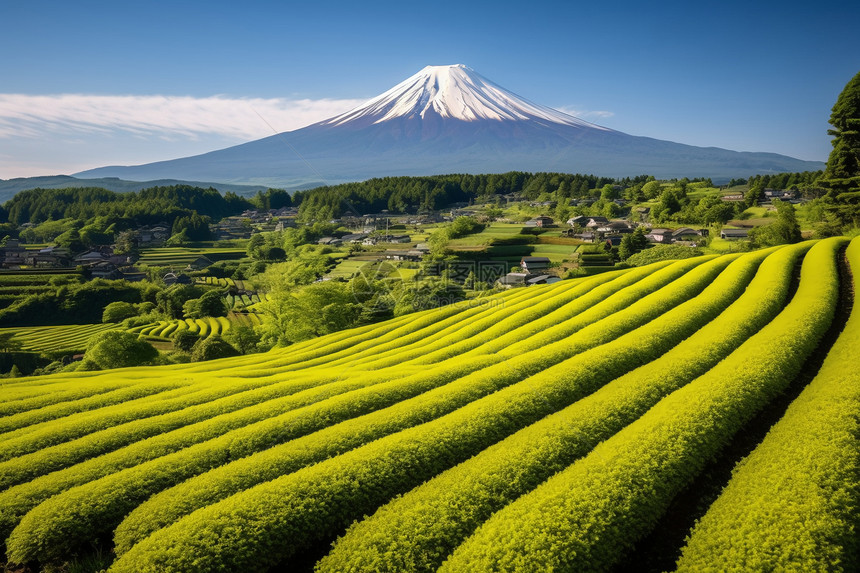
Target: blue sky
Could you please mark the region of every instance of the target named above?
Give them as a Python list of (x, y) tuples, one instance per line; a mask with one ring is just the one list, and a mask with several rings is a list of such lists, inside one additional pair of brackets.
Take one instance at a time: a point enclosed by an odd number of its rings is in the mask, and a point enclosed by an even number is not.
[(532, 101), (571, 112), (587, 120), (625, 132), (696, 145), (751, 151), (772, 151), (805, 159), (826, 160), (830, 149), (827, 120), (838, 93), (860, 68), (860, 3), (840, 0), (802, 3), (746, 0), (716, 3), (604, 1), (587, 3), (534, 1), (517, 4), (439, 0), (431, 3), (318, 1), (313, 3), (250, 1), (49, 2), (0, 0), (0, 178), (72, 172), (109, 164), (135, 164), (205, 152), (322, 120), (380, 93), (428, 65), (464, 63), (491, 80)]

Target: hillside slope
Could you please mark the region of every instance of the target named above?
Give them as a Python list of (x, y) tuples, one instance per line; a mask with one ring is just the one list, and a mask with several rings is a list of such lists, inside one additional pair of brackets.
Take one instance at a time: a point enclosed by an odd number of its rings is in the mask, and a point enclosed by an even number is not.
[[(743, 254), (701, 257), (522, 289), (338, 333), (265, 354), (194, 364), (7, 380), (0, 384), (0, 529), (10, 563), (54, 563), (73, 559), (97, 540), (117, 552), (110, 571), (245, 571), (316, 566), (321, 571), (396, 571), (607, 570), (636, 550), (636, 542), (652, 532), (672, 501), (771, 402), (786, 390), (843, 326), (836, 307), (851, 285), (839, 275), (846, 239), (837, 238)], [(737, 497), (730, 487), (689, 548), (673, 547), (685, 560), (719, 558), (730, 568), (792, 567), (793, 562), (767, 559), (802, 553), (804, 567), (851, 570), (857, 564), (849, 517), (856, 507), (856, 486), (837, 497), (796, 510), (796, 495), (776, 491), (759, 502), (769, 516), (791, 508), (792, 531), (812, 531), (820, 550), (770, 524), (769, 551), (737, 553), (714, 524)], [(857, 438), (849, 429), (813, 442), (831, 489), (855, 477)], [(837, 342), (820, 375), (839, 370), (844, 380), (860, 381), (847, 365), (846, 342)], [(860, 238), (846, 250), (852, 272), (860, 268)], [(857, 337), (856, 311), (839, 340)], [(846, 416), (856, 416), (856, 401), (841, 405)], [(800, 427), (787, 416), (784, 433)], [(822, 531), (822, 515), (835, 516)]]

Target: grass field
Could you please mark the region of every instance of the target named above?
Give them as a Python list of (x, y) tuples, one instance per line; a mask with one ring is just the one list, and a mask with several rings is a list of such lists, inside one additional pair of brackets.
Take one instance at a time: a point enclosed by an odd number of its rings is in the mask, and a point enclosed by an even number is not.
[(478, 233), (450, 241), (449, 246), (451, 248), (475, 246), (484, 246), (490, 244), (493, 239), (510, 237), (521, 233), (524, 228), (522, 224), (494, 223), (490, 224)]
[(657, 570), (854, 571), (859, 565), (854, 527), (858, 505), (860, 377), (854, 364), (860, 337), (860, 302), (853, 298), (852, 278), (860, 269), (860, 239), (836, 238), (741, 254), (711, 255), (511, 291), (336, 333), (266, 353), (200, 363), (0, 380), (0, 529), (9, 562), (74, 567), (89, 558), (110, 572), (273, 571), (524, 571)]

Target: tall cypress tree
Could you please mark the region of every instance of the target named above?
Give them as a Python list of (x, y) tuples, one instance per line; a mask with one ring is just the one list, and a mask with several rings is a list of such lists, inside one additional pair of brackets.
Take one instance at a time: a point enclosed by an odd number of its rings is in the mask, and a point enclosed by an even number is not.
[(827, 166), (820, 184), (829, 190), (828, 194), (835, 202), (833, 211), (844, 225), (853, 226), (860, 226), (860, 73), (857, 73), (848, 83), (839, 96), (832, 110), (830, 124), (834, 127), (827, 132), (834, 137), (832, 141), (833, 149), (828, 159)]

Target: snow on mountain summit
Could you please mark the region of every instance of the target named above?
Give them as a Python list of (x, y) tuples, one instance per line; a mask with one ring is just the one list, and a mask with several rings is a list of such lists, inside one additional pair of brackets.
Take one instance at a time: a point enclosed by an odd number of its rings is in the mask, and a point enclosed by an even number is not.
[(467, 121), (487, 120), (506, 121), (518, 121), (533, 120), (611, 131), (548, 107), (532, 103), (497, 85), (463, 64), (440, 66), (428, 66), (389, 90), (354, 109), (325, 121), (321, 125), (338, 126), (354, 122), (363, 124), (380, 123), (396, 118), (423, 119), (432, 113), (441, 117)]

